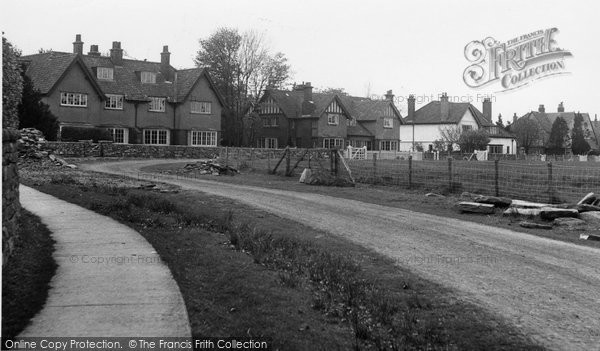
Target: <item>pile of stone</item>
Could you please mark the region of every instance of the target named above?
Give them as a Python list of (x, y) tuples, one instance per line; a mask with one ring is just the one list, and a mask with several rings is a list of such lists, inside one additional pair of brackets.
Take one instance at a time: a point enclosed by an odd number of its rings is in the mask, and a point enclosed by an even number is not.
[(19, 156), (23, 161), (30, 162), (42, 162), (43, 167), (50, 163), (57, 166), (72, 168), (78, 168), (74, 165), (69, 163), (63, 159), (54, 155), (53, 150), (47, 147), (47, 142), (42, 132), (34, 128), (25, 128), (20, 130), (20, 139), (17, 141), (18, 145)]
[(21, 135), (17, 143), (18, 143), (19, 156), (25, 158), (30, 158), (39, 159), (46, 158), (51, 152), (51, 150), (48, 150), (46, 146), (46, 140), (42, 132), (34, 128), (25, 128), (20, 130)]
[(222, 165), (214, 161), (210, 160), (208, 161), (201, 161), (194, 163), (189, 163), (184, 166), (182, 170), (183, 173), (192, 173), (202, 175), (234, 175), (240, 172), (236, 169), (227, 165)]
[(343, 187), (354, 187), (355, 185), (351, 180), (341, 177), (337, 177), (327, 170), (313, 169), (307, 168), (303, 170), (299, 182), (309, 185), (321, 185)]

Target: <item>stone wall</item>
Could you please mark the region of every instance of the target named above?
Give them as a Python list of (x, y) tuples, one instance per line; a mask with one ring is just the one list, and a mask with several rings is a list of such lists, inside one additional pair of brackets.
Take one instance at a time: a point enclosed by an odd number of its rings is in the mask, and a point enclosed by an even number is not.
[(3, 144), (2, 149), (3, 153), (2, 176), (2, 242), (3, 266), (12, 253), (15, 244), (18, 239), (16, 236), (17, 232), (18, 220), (21, 210), (19, 199), (19, 179), (17, 166), (18, 154), (17, 141), (19, 137), (19, 132), (11, 128), (3, 129)]

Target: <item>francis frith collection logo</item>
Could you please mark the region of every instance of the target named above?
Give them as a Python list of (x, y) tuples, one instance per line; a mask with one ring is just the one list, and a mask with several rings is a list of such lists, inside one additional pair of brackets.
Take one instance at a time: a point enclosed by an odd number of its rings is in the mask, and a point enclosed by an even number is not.
[(471, 63), (465, 70), (463, 74), (463, 80), (469, 87), (477, 88), (494, 84), (500, 84), (500, 91), (507, 91), (522, 87), (538, 79), (567, 73), (564, 59), (572, 55), (570, 51), (559, 48), (554, 37), (559, 31), (556, 27), (519, 36), (506, 42), (502, 43), (490, 37), (480, 41), (473, 41), (466, 45), (464, 51), (465, 58)]

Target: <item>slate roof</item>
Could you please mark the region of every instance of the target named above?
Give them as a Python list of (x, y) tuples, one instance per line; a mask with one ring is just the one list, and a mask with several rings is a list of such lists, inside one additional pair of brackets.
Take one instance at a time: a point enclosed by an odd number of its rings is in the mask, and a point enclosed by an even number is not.
[[(458, 124), (467, 111), (469, 110), (477, 122), (480, 127), (489, 127), (494, 125), (491, 121), (484, 116), (476, 107), (469, 103), (462, 103), (448, 102), (448, 114), (447, 118), (442, 118), (441, 105), (441, 101), (433, 101), (415, 111), (414, 124)], [(411, 123), (409, 122), (405, 117), (405, 122)]]
[(489, 126), (485, 128), (484, 128), (490, 137), (497, 138), (508, 138), (512, 139), (517, 137), (512, 133), (508, 131), (507, 132), (504, 128), (497, 126)]
[[(53, 52), (23, 56), (19, 59), (27, 64), (26, 74), (31, 78), (36, 88), (43, 94), (49, 94), (72, 64), (78, 62), (84, 65), (92, 83), (100, 88), (101, 93), (108, 94), (119, 94), (124, 95), (126, 100), (148, 101), (148, 96), (166, 96), (169, 102), (180, 102), (185, 99), (199, 78), (203, 75), (208, 79), (222, 105), (223, 103), (222, 97), (212, 82), (207, 72), (203, 69), (190, 69), (178, 71), (170, 67), (175, 74), (175, 82), (166, 81), (160, 70), (161, 64), (157, 62), (123, 59), (121, 66), (115, 66), (108, 56), (78, 55), (73, 53)], [(96, 67), (106, 67), (113, 68), (113, 80), (107, 80), (97, 79), (95, 71)], [(140, 74), (143, 71), (156, 73), (156, 83), (148, 84), (141, 83)]]
[(371, 132), (362, 125), (359, 123), (355, 126), (348, 126), (347, 129), (347, 134), (350, 136), (359, 136), (370, 137), (375, 136)]
[(312, 93), (312, 99), (313, 111), (308, 114), (303, 114), (304, 91), (294, 90), (290, 91), (284, 90), (268, 90), (261, 100), (272, 97), (285, 115), (289, 118), (319, 118), (335, 98), (343, 109), (350, 115), (348, 110), (338, 95), (334, 94)]
[(363, 122), (374, 121), (384, 116), (387, 108), (391, 105), (395, 112), (399, 121), (403, 124), (403, 121), (400, 113), (393, 103), (387, 100), (374, 100), (366, 98), (350, 96), (344, 95), (346, 96), (341, 96), (341, 98), (353, 118)]

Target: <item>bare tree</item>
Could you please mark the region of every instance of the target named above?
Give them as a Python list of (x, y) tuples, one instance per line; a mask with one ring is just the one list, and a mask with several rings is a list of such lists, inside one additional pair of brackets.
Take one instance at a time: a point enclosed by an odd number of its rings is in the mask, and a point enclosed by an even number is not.
[(449, 152), (454, 147), (452, 146), (458, 143), (462, 134), (462, 128), (457, 125), (450, 125), (443, 127), (439, 127), (440, 134), (442, 138), (448, 145)]

